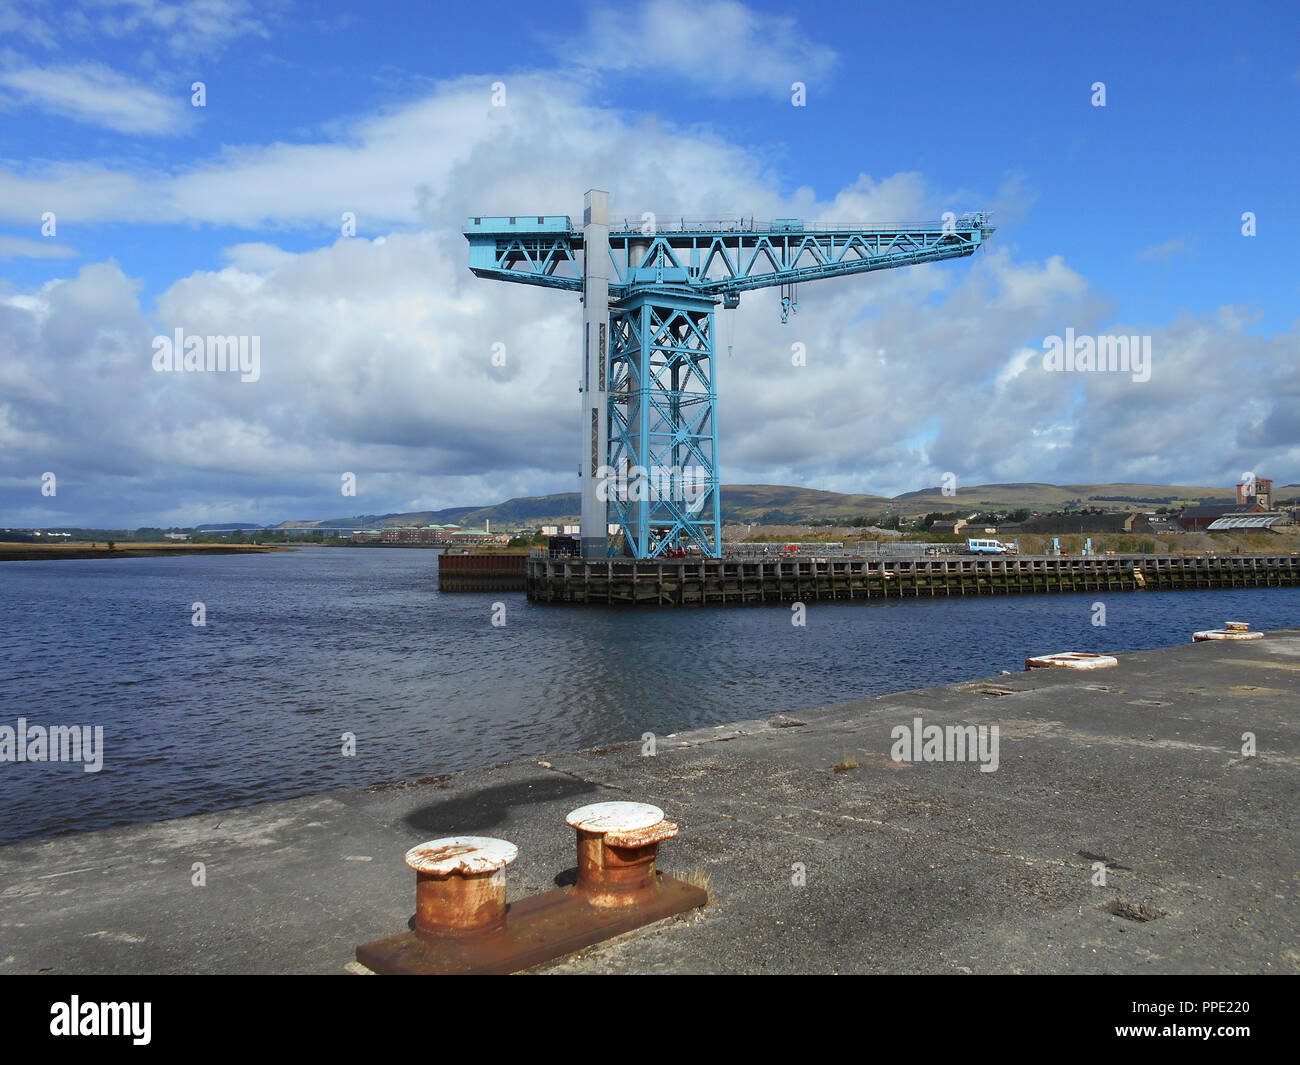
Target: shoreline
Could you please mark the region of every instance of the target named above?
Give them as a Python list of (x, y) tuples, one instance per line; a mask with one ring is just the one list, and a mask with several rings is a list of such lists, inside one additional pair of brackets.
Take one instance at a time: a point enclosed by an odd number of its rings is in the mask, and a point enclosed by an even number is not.
[[(1039, 670), (893, 694), (658, 738), (653, 758), (636, 742), (516, 760), (491, 767), (0, 847), (0, 930), (8, 943), (0, 972), (355, 972), (354, 947), (404, 930), (414, 905), (414, 879), (401, 856), (420, 841), (453, 834), (501, 836), (521, 848), (508, 880), (511, 901), (554, 888), (573, 865), (573, 837), (563, 818), (573, 807), (610, 798), (654, 802), (682, 829), (661, 851), (660, 868), (677, 875), (699, 872), (712, 881), (710, 905), (540, 967), (555, 972), (1300, 972), (1296, 788), (1300, 781), (1300, 628), (1246, 642), (1193, 644), (1120, 654), (1118, 667), (1101, 671)], [(997, 725), (1001, 745), (999, 766), (891, 759), (892, 731), (919, 718), (939, 726)], [(1258, 737), (1258, 754), (1240, 751), (1246, 732)], [(196, 862), (207, 871), (203, 888), (192, 884)]]
[(56, 544), (0, 543), (0, 562), (103, 559), (196, 555), (265, 554), (288, 545), (272, 544), (221, 544), (191, 543), (169, 544), (145, 542), (128, 546), (116, 546), (111, 552), (104, 543), (93, 547), (80, 544)]

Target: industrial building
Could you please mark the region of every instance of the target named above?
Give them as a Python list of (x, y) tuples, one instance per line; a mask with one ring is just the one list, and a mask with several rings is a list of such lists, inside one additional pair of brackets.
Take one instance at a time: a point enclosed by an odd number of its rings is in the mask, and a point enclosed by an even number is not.
[(425, 526), (394, 526), (378, 530), (363, 530), (352, 533), (352, 540), (361, 543), (379, 543), (395, 545), (439, 545), (508, 543), (510, 536), (504, 533), (494, 535), (488, 526), (482, 529), (465, 529), (457, 525), (430, 524)]
[(1276, 526), (1291, 523), (1291, 514), (1273, 509), (1273, 480), (1251, 476), (1236, 485), (1236, 500), (1234, 504), (1185, 507), (1178, 519), (1180, 527), (1186, 531), (1213, 531), (1268, 530)]

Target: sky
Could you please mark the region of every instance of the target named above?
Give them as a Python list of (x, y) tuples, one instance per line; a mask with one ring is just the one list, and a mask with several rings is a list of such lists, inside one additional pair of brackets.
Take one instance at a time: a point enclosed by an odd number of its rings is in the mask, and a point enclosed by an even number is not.
[[(1300, 482), (1300, 272), (1286, 236), (1300, 228), (1300, 8), (1296, 3), (775, 3), (732, 0), (462, 4), (257, 0), (0, 0), (0, 527), (123, 527), (318, 518), (432, 509), (577, 489), (580, 304), (577, 295), (477, 279), (467, 271), (467, 215), (581, 214), (585, 189), (609, 189), (614, 216), (799, 218), (861, 224), (937, 219), (946, 211), (991, 210), (997, 231), (974, 257), (802, 285), (798, 315), (782, 326), (775, 289), (745, 294), (737, 311), (718, 311), (719, 464), (723, 483), (775, 483), (889, 495), (938, 485), (1013, 482), (1233, 485), (1245, 473)], [(157, 372), (155, 339), (177, 331), (259, 339), (258, 375)], [(1149, 336), (1150, 374), (1055, 371), (1043, 364), (1049, 336)]]

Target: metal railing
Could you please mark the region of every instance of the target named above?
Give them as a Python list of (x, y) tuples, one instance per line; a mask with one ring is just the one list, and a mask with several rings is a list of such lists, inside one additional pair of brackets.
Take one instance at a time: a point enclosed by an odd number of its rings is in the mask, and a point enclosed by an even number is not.
[[(846, 224), (816, 220), (812, 221), (792, 220), (757, 221), (753, 219), (669, 219), (656, 215), (650, 233), (643, 233), (647, 222), (624, 218), (621, 227), (616, 223), (611, 223), (610, 234), (622, 237), (630, 235), (653, 239), (656, 235), (666, 233), (718, 232), (792, 236), (833, 232), (867, 233), (931, 231), (944, 228), (943, 220), (865, 224), (860, 221)], [(988, 223), (988, 214), (978, 212), (956, 217), (956, 229), (985, 228)], [(792, 228), (791, 223), (799, 227)]]
[(756, 558), (769, 560), (794, 557), (810, 557), (852, 554), (856, 554), (856, 548), (846, 548), (843, 543), (796, 542), (750, 543), (733, 543), (723, 543), (721, 555), (725, 559), (747, 559)]
[(582, 557), (570, 551), (562, 551), (544, 548), (531, 548), (529, 556), (531, 559), (548, 560), (563, 560), (578, 559)]
[[(971, 552), (964, 543), (939, 543), (908, 541), (861, 541), (847, 544), (840, 542), (762, 542), (723, 542), (720, 555), (724, 561), (747, 560), (764, 560), (769, 561), (839, 557), (850, 557), (916, 559), (928, 557), (1001, 558), (1019, 557), (1017, 551), (1006, 554), (984, 554)], [(532, 547), (529, 558), (543, 560), (567, 560), (580, 561), (582, 557), (568, 552)], [(663, 557), (649, 561), (700, 561), (703, 556), (693, 553), (684, 557)], [(620, 557), (611, 560), (618, 562), (632, 562), (630, 558)]]
[[(860, 541), (852, 544), (808, 542), (794, 543), (723, 543), (722, 554), (723, 559), (766, 559), (826, 557), (918, 558), (930, 556), (1009, 557), (1005, 555), (978, 555), (969, 551), (964, 543), (939, 543), (908, 541)], [(790, 546), (798, 547), (794, 552), (785, 549)]]

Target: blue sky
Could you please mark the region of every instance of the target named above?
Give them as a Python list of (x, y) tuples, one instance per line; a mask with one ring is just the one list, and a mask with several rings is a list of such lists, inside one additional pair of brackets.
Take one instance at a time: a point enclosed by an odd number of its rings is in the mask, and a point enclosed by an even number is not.
[[(803, 294), (797, 330), (773, 340), (770, 299), (749, 296), (731, 326), (739, 363), (721, 367), (722, 477), (891, 494), (933, 484), (950, 468), (963, 480), (1230, 482), (1245, 468), (1295, 482), (1300, 451), (1300, 270), (1282, 248), (1300, 220), (1300, 8), (1292, 4), (785, 4), (663, 0), (624, 4), (443, 5), (21, 0), (0, 12), (0, 346), (0, 524), (104, 524), (306, 517), (444, 506), (571, 489), (577, 301), (472, 279), (458, 232), (465, 213), (579, 213), (585, 187), (610, 187), (616, 211), (888, 221), (946, 210), (994, 209), (998, 233), (978, 259), (825, 284)], [(1028, 370), (1043, 336), (1069, 328), (1153, 335), (1152, 387), (1045, 378)], [(261, 334), (269, 370), (256, 388), (158, 377), (149, 367), (151, 337), (180, 325), (193, 332)], [(494, 378), (475, 359), (497, 337), (528, 357)], [(823, 357), (793, 379), (779, 355), (795, 339)], [(359, 470), (358, 499), (338, 499), (338, 470)], [(58, 496), (40, 496), (40, 473), (61, 470)], [(511, 102), (493, 114), (488, 87), (500, 79)], [(358, 214), (354, 244), (339, 236), (343, 210)], [(791, 81), (807, 83), (807, 107), (790, 106)], [(194, 80), (206, 84), (206, 107), (189, 105)], [(43, 212), (56, 213), (57, 235), (41, 236)], [(1244, 211), (1256, 214), (1257, 236), (1241, 235)], [(1106, 83), (1106, 107), (1090, 103), (1096, 81)]]

